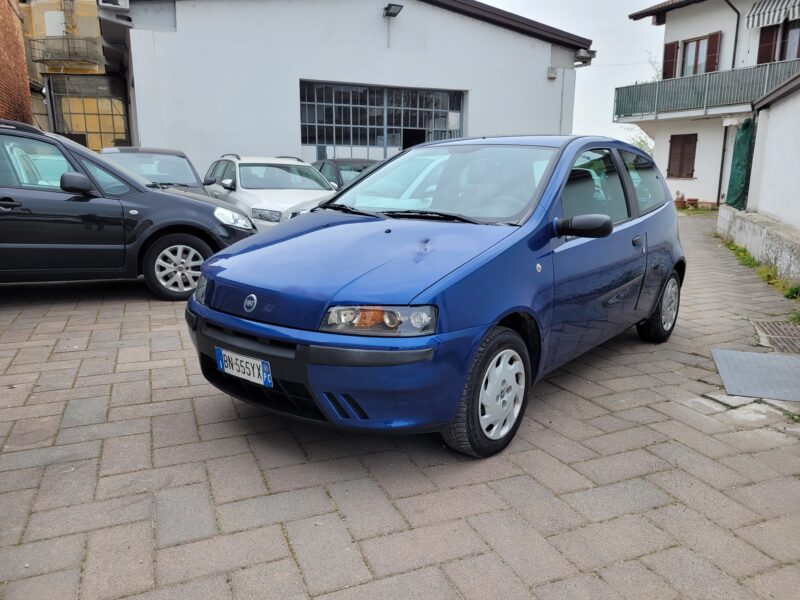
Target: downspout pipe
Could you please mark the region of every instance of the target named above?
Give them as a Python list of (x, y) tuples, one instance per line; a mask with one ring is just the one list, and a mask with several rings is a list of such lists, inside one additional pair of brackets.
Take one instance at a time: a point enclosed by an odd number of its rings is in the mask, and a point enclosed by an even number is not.
[(738, 44), (739, 31), (741, 15), (740, 11), (732, 4), (730, 0), (724, 0), (727, 5), (736, 13), (736, 26), (734, 39), (733, 56), (732, 58), (731, 69), (735, 69), (735, 63)]

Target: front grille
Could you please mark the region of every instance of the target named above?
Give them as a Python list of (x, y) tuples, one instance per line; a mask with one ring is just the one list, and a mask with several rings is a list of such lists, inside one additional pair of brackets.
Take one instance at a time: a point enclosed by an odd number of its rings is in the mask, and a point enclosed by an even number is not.
[(337, 394), (330, 392), (325, 392), (324, 396), (340, 417), (344, 419), (350, 419), (351, 415), (345, 407), (346, 404), (358, 418), (364, 420), (368, 420), (369, 416), (356, 400), (349, 394)]
[(214, 360), (206, 355), (201, 355), (201, 366), (205, 377), (218, 388), (232, 396), (264, 407), (276, 411), (300, 417), (323, 422), (328, 421), (314, 401), (308, 389), (303, 383), (273, 378), (273, 388), (269, 388), (237, 378), (219, 371)]

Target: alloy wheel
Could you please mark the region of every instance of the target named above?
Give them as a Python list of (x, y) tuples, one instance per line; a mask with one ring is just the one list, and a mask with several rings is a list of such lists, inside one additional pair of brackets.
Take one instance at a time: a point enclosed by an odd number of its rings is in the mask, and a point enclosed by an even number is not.
[(196, 249), (186, 245), (174, 245), (166, 248), (157, 256), (155, 263), (155, 274), (160, 284), (167, 289), (174, 292), (186, 292), (194, 289), (200, 276), (200, 268), (204, 261), (203, 257)]

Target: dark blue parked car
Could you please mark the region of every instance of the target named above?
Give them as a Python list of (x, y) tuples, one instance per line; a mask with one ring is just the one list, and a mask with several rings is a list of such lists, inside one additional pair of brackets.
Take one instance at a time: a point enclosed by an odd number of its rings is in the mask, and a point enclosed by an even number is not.
[(205, 378), (230, 395), (308, 421), (373, 432), (439, 431), (451, 447), (480, 458), (499, 452), (512, 440), (525, 412), (528, 388), (547, 373), (634, 325), (645, 341), (664, 342), (675, 327), (685, 263), (670, 193), (652, 160), (633, 146), (606, 138), (539, 136), (445, 141), (418, 146), (389, 161), (312, 212), (229, 247), (204, 264), (202, 278), (186, 312)]

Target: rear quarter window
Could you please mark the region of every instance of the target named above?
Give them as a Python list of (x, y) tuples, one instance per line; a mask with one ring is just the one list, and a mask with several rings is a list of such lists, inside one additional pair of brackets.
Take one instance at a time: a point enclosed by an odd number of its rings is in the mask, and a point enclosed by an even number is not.
[(624, 151), (620, 152), (633, 185), (635, 192), (640, 214), (649, 212), (663, 205), (666, 200), (664, 183), (658, 170), (651, 160), (639, 155)]

